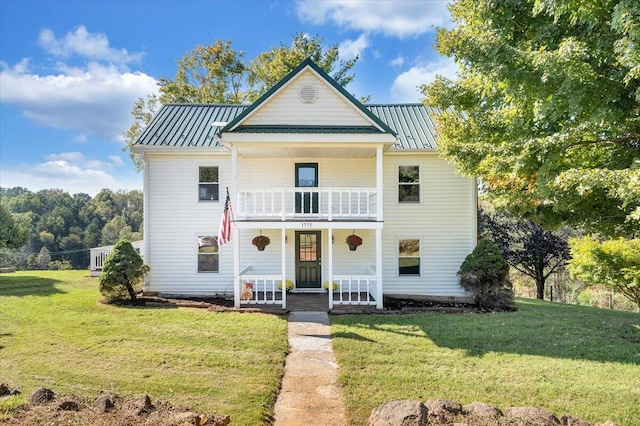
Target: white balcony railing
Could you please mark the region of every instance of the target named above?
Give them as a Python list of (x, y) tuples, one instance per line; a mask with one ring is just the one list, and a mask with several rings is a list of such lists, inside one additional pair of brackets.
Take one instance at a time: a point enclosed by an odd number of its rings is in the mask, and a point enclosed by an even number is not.
[(376, 305), (376, 275), (365, 275), (359, 276), (349, 275), (347, 276), (333, 276), (333, 282), (339, 287), (333, 293), (333, 305)]
[(250, 219), (295, 220), (343, 220), (347, 219), (358, 220), (375, 220), (377, 216), (377, 192), (375, 188), (260, 188), (256, 189), (238, 189), (237, 194), (237, 202), (233, 209), (237, 219), (244, 220)]
[[(114, 245), (109, 246), (97, 247), (90, 249), (90, 269), (92, 276), (99, 276), (101, 271), (103, 267), (104, 262), (110, 253), (113, 251)], [(144, 240), (130, 242), (134, 248), (140, 255), (144, 257), (144, 242)]]
[(240, 275), (240, 282), (241, 304), (265, 304), (270, 305), (283, 304), (282, 290), (277, 287), (281, 280), (281, 275)]

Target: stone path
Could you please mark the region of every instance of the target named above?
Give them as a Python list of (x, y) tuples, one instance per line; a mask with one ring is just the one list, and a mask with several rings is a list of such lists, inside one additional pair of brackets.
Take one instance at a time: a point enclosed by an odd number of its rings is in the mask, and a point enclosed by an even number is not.
[(286, 358), (285, 369), (281, 390), (275, 406), (275, 426), (315, 425), (332, 426), (342, 426), (346, 424), (345, 411), (341, 388), (337, 383), (338, 368), (332, 348), (328, 314), (324, 312), (295, 311), (288, 315), (288, 337), (290, 352)]

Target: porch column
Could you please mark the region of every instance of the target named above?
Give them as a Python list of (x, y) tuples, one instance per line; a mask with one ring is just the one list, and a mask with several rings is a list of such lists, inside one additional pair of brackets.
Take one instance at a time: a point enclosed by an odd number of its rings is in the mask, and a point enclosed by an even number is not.
[(383, 220), (383, 149), (382, 145), (378, 145), (376, 152), (376, 189), (377, 195), (376, 197), (377, 203), (376, 207), (377, 221), (382, 222)]
[[(150, 204), (149, 195), (149, 163), (144, 152), (141, 155), (143, 171), (143, 248), (143, 259), (145, 264), (151, 264), (150, 239), (150, 235), (149, 202)], [(149, 273), (144, 275), (143, 290), (146, 291), (149, 279)], [(91, 261), (93, 265), (94, 260), (93, 256), (91, 256)]]
[(281, 273), (282, 279), (281, 277), (282, 289), (282, 309), (286, 309), (286, 296), (287, 292), (286, 281), (286, 245), (285, 247), (286, 241), (286, 229), (283, 228), (281, 231), (281, 248), (282, 246), (281, 253)]
[(383, 309), (383, 296), (382, 273), (382, 229), (376, 229), (376, 294), (376, 309)]
[(328, 252), (327, 250), (328, 258), (328, 297), (329, 309), (333, 309), (333, 287), (332, 289), (333, 283), (333, 246), (332, 242), (333, 234), (333, 230), (330, 226), (328, 229), (328, 234), (327, 238), (328, 244)]
[[(233, 269), (234, 285), (234, 308), (240, 308), (240, 301), (241, 293), (240, 286), (240, 260), (239, 258), (240, 252), (239, 231), (235, 223), (235, 219), (232, 213), (232, 235), (233, 253), (234, 265)], [(235, 146), (231, 146), (231, 189), (230, 193), (231, 205), (231, 212), (237, 204), (237, 162), (238, 158), (237, 153), (237, 149)]]

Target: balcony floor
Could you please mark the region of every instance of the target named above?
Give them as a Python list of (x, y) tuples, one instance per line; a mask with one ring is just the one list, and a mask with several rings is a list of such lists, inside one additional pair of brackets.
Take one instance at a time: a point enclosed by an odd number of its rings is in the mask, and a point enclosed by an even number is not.
[[(296, 311), (319, 311), (328, 312), (335, 314), (362, 313), (363, 312), (377, 312), (376, 307), (372, 305), (334, 305), (333, 309), (329, 311), (328, 306), (328, 293), (287, 293), (287, 307), (286, 311), (281, 310), (280, 305), (264, 305), (260, 304), (242, 305), (243, 308), (257, 309), (267, 312), (282, 313)], [(354, 300), (358, 297), (355, 293), (351, 295)], [(361, 294), (361, 298), (365, 300), (366, 296)]]

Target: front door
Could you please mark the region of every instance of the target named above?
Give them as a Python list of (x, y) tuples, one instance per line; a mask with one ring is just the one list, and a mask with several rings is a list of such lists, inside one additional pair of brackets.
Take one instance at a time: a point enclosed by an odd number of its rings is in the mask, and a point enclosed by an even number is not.
[(318, 231), (296, 231), (296, 288), (303, 289), (321, 289), (321, 233)]

